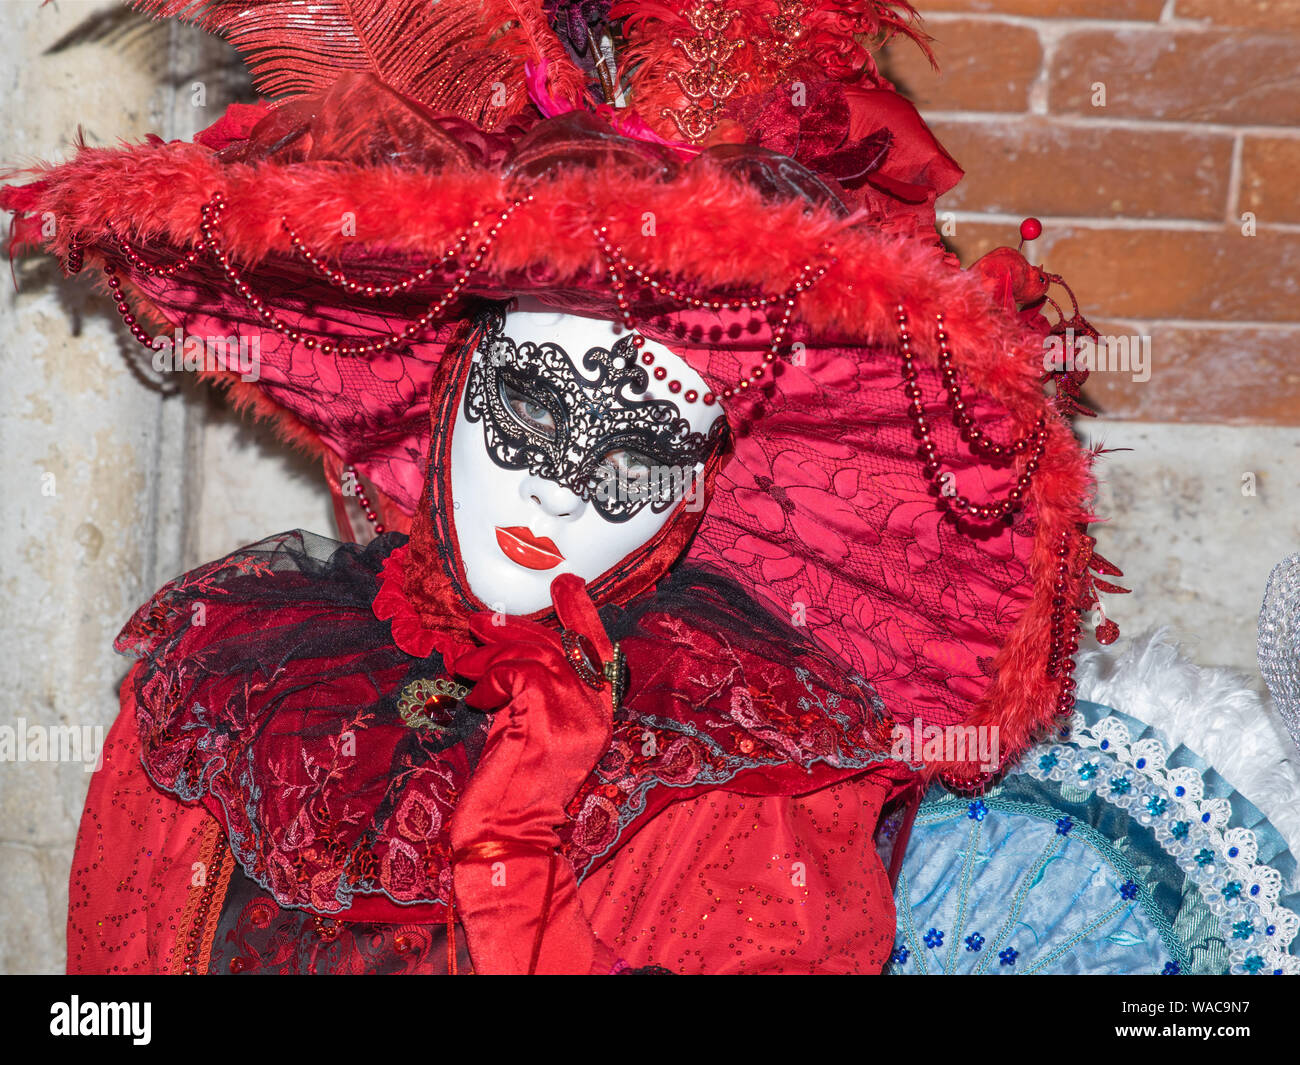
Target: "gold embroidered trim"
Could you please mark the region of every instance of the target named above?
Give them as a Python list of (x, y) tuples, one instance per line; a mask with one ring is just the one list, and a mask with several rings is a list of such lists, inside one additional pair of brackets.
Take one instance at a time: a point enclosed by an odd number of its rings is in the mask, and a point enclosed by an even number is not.
[(235, 861), (226, 841), (224, 830), (215, 818), (210, 818), (206, 823), (200, 848), (199, 869), (195, 869), (189, 892), (179, 922), (177, 942), (173, 951), (170, 972), (174, 975), (206, 974), (210, 964), (212, 947)]
[(697, 34), (690, 38), (674, 38), (672, 44), (681, 50), (692, 67), (684, 73), (673, 71), (666, 76), (675, 82), (691, 103), (680, 109), (664, 108), (661, 115), (672, 120), (683, 137), (695, 144), (703, 140), (719, 121), (725, 102), (749, 76), (748, 72), (732, 73), (726, 66), (738, 50), (746, 46), (745, 40), (729, 40), (723, 34), (739, 13), (711, 0), (700, 0), (684, 15)]
[(768, 75), (774, 85), (787, 81), (791, 67), (804, 56), (804, 50), (799, 43), (804, 31), (807, 17), (813, 10), (813, 5), (805, 0), (777, 0), (778, 12), (765, 19), (774, 36), (760, 39), (756, 42), (760, 57), (769, 67)]

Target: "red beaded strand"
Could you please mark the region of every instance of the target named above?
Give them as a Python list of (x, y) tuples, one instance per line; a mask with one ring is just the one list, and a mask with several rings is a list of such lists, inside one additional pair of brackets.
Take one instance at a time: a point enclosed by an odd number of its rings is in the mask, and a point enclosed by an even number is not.
[(944, 314), (940, 312), (935, 315), (938, 326), (937, 336), (940, 348), (939, 361), (949, 406), (962, 432), (963, 438), (975, 452), (994, 459), (1004, 458), (1025, 452), (1036, 439), (1036, 434), (1043, 431), (1046, 423), (1044, 415), (1040, 415), (1033, 429), (1015, 440), (1006, 444), (997, 444), (985, 437), (983, 433), (975, 424), (957, 381), (957, 372), (952, 363), (952, 354), (948, 345), (948, 336), (944, 328)]
[[(435, 318), (441, 315), (464, 286), (491, 246), (503, 225), (518, 208), (534, 198), (531, 194), (515, 201), (500, 213), (496, 222), (487, 229), (470, 262), (453, 282), (448, 292), (401, 332), (369, 343), (337, 343), (304, 335), (287, 324), (245, 283), (216, 236), (215, 225), (225, 207), (224, 197), (217, 192), (201, 210), (203, 239), (181, 259), (163, 266), (149, 264), (118, 235), (114, 236), (131, 266), (153, 276), (170, 276), (194, 263), (200, 251), (207, 250), (212, 254), (241, 297), (249, 304), (264, 323), (294, 342), (300, 342), (309, 350), (319, 347), (323, 353), (348, 356), (380, 353), (412, 339)], [(136, 339), (151, 349), (154, 341), (139, 325), (127, 302), (114, 266), (107, 262), (104, 268), (118, 311)], [(70, 273), (80, 271), (82, 263), (81, 243), (74, 241), (71, 245), (66, 265)], [(454, 243), (453, 248), (461, 247), (481, 224), (476, 220), (465, 238)], [(367, 295), (375, 294), (368, 285), (359, 287)], [(344, 277), (344, 286), (352, 284)]]
[[(923, 468), (949, 510), (958, 515), (982, 521), (990, 521), (1003, 518), (1020, 508), (1030, 488), (1048, 437), (1042, 420), (1024, 439), (1025, 461), (1015, 486), (1009, 490), (1007, 498), (990, 504), (976, 504), (966, 496), (945, 494), (942, 468), (938, 456), (938, 447), (933, 439), (927, 419), (916, 369), (905, 307), (900, 302), (896, 309), (903, 365), (904, 393), (909, 398), (908, 414), (921, 440), (921, 450), (925, 456)], [(958, 392), (956, 413), (971, 418)], [(962, 427), (974, 427), (972, 419)], [(1002, 445), (1005, 454), (1007, 445)], [(951, 389), (948, 397), (952, 401)]]
[[(365, 356), (386, 352), (415, 338), (436, 318), (443, 314), (481, 263), (504, 224), (517, 209), (533, 199), (532, 194), (515, 200), (498, 214), (496, 222), (488, 228), (470, 261), (453, 281), (448, 291), (422, 314), (403, 328), (401, 332), (371, 342), (343, 343), (306, 336), (282, 320), (243, 280), (239, 272), (234, 268), (217, 235), (215, 225), (225, 207), (224, 197), (218, 192), (203, 209), (202, 232), (208, 246), (237, 292), (265, 324), (290, 340), (310, 350), (318, 347), (324, 355)], [(471, 228), (481, 228), (477, 220)]]
[(431, 277), (436, 271), (449, 268), (480, 227), (480, 222), (476, 221), (451, 243), (444, 253), (421, 270), (398, 282), (378, 286), (360, 283), (350, 278), (341, 270), (330, 267), (324, 260), (309, 249), (290, 225), (286, 217), (282, 216), (281, 222), (293, 248), (316, 272), (330, 283), (349, 292), (371, 298), (391, 297), (399, 292), (405, 292)]
[(769, 296), (751, 297), (731, 297), (724, 299), (707, 299), (693, 295), (660, 279), (631, 263), (619, 247), (608, 242), (605, 236), (607, 227), (601, 227), (597, 232), (605, 254), (639, 281), (657, 293), (677, 302), (697, 308), (721, 310), (759, 309), (788, 300), (791, 291), (801, 291), (809, 287), (823, 276), (829, 269), (834, 260), (816, 268), (806, 266), (804, 270), (814, 273), (813, 279), (796, 285), (786, 292)]
[(358, 501), (377, 535), (385, 533), (385, 526), (378, 521), (378, 516), (367, 495), (359, 475), (354, 466), (349, 464), (344, 467), (343, 474), (345, 480), (350, 477), (352, 482), (355, 486), (355, 493)]
[[(775, 361), (788, 330), (798, 296), (818, 281), (829, 269), (834, 260), (820, 266), (806, 265), (801, 269), (799, 280), (786, 292), (767, 296), (708, 299), (690, 294), (655, 277), (630, 263), (620, 248), (609, 240), (607, 226), (601, 226), (594, 232), (605, 258), (606, 268), (624, 326), (632, 335), (632, 343), (640, 351), (646, 341), (637, 331), (627, 294), (627, 282), (618, 270), (623, 269), (660, 295), (696, 309), (724, 310), (757, 309), (782, 304), (783, 311), (761, 363), (734, 386), (723, 390), (718, 396), (707, 390), (701, 399), (705, 405), (712, 405), (720, 398), (728, 398), (750, 387), (765, 375), (767, 365)], [(682, 393), (685, 402), (694, 403), (698, 397), (695, 390), (684, 390), (681, 382), (673, 379), (666, 386), (672, 394)], [(656, 361), (652, 352), (642, 352), (640, 357), (643, 364), (650, 366)], [(664, 381), (668, 371), (661, 366), (653, 370), (654, 379)]]
[(200, 240), (180, 258), (170, 263), (160, 265), (148, 263), (134, 247), (121, 235), (117, 233), (110, 221), (105, 223), (110, 234), (118, 245), (130, 265), (139, 271), (153, 277), (172, 277), (180, 271), (192, 267), (199, 257), (207, 248), (206, 241)]
[(150, 349), (154, 349), (154, 339), (138, 322), (127, 302), (114, 264), (106, 262), (103, 267), (106, 279), (110, 288), (117, 310), (134, 337), (144, 346)]
[[(1079, 617), (1082, 612), (1077, 602), (1071, 602), (1070, 589), (1072, 580), (1070, 532), (1064, 531), (1055, 550), (1056, 568), (1054, 577), (1049, 650), (1045, 672), (1050, 679), (1060, 679), (1053, 709), (1056, 717), (1069, 718), (1075, 709), (1077, 682), (1073, 675), (1076, 669), (1075, 655), (1079, 645)], [(965, 795), (973, 795), (984, 791), (994, 778), (988, 773), (965, 778), (949, 771), (939, 771), (938, 778), (950, 791)]]
[[(443, 255), (402, 281), (379, 285), (359, 283), (312, 252), (283, 215), (281, 221), (294, 251), (331, 284), (367, 298), (383, 298), (408, 290), (431, 277), (435, 271), (450, 269), (477, 233), (483, 235), (472, 256), (445, 294), (399, 333), (368, 342), (341, 343), (309, 336), (291, 327), (243, 280), (218, 236), (217, 225), (227, 205), (219, 191), (201, 208), (201, 239), (177, 260), (163, 264), (150, 264), (126, 239), (108, 227), (131, 267), (152, 277), (170, 277), (194, 264), (204, 251), (212, 255), (236, 291), (265, 325), (309, 350), (319, 348), (323, 353), (350, 356), (378, 354), (413, 339), (447, 308), (463, 288), (512, 214), (535, 197), (531, 194), (512, 201), (485, 230), (478, 220), (452, 242)], [(607, 226), (596, 230), (621, 316), (638, 351), (644, 347), (645, 339), (637, 332), (621, 268), (654, 291), (693, 308), (718, 310), (765, 309), (779, 304), (783, 309), (761, 363), (735, 385), (717, 394), (684, 388), (679, 380), (668, 381), (668, 390), (691, 404), (701, 399), (707, 406), (740, 393), (764, 377), (767, 365), (775, 361), (787, 335), (798, 296), (823, 277), (834, 260), (819, 266), (805, 265), (794, 285), (782, 293), (712, 300), (691, 294), (630, 263), (620, 248), (609, 242)], [(105, 270), (118, 310), (136, 338), (150, 348), (153, 339), (140, 327), (125, 298), (115, 268), (106, 263)], [(72, 241), (65, 266), (72, 274), (81, 269), (81, 243)], [(661, 365), (652, 371), (656, 380), (664, 380), (668, 373)], [(642, 363), (653, 365), (654, 354), (641, 351)]]
[(978, 772), (972, 776), (965, 777), (949, 770), (939, 770), (936, 775), (941, 784), (951, 792), (964, 797), (974, 797), (985, 792), (994, 779), (994, 774), (985, 772)]
[(1070, 561), (1071, 557), (1070, 534), (1064, 531), (1055, 553), (1057, 561), (1053, 592), (1051, 623), (1051, 637), (1046, 673), (1051, 678), (1060, 678), (1060, 687), (1056, 702), (1057, 715), (1068, 717), (1074, 710), (1076, 682), (1073, 675), (1076, 665), (1074, 656), (1078, 649), (1080, 608), (1077, 602), (1072, 602), (1069, 593), (1072, 578)]
[(78, 274), (82, 270), (84, 263), (84, 242), (75, 234), (70, 238), (68, 251), (65, 261), (65, 270), (69, 276)]

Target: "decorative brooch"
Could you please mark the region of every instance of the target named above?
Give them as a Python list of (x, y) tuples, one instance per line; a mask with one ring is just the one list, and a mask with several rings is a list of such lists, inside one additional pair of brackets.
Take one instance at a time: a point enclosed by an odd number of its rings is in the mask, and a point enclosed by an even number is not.
[(602, 663), (594, 645), (588, 637), (574, 630), (564, 629), (561, 633), (561, 641), (566, 658), (579, 677), (591, 688), (599, 690), (609, 683), (611, 690), (613, 712), (617, 713), (625, 691), (626, 677), (625, 660), (618, 643), (613, 644), (613, 655), (610, 661)]
[(451, 726), (453, 709), (468, 693), (470, 687), (458, 684), (445, 677), (435, 679), (421, 678), (408, 683), (399, 693), (397, 706), (399, 715), (404, 723), (411, 728), (442, 731)]

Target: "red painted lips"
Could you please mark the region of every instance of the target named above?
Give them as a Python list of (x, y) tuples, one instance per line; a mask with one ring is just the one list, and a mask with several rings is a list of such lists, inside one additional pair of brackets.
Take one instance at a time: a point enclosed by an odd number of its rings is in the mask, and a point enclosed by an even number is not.
[(545, 537), (535, 537), (526, 527), (496, 527), (496, 536), (498, 544), (504, 554), (512, 561), (526, 568), (537, 570), (551, 569), (563, 562), (565, 558), (553, 541)]

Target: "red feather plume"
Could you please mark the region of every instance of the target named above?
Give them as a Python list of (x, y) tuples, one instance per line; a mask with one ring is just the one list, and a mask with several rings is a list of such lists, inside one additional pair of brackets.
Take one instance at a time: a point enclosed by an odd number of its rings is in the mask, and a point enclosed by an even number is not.
[(499, 127), (528, 104), (523, 64), (546, 62), (548, 88), (554, 96), (577, 101), (583, 95), (586, 80), (550, 28), (539, 0), (294, 0), (126, 0), (131, 6), (154, 17), (175, 17), (228, 39), (241, 53), (260, 92), (275, 97), (321, 93), (343, 73), (369, 72), (393, 89), (437, 111), (449, 111), (492, 130)]

